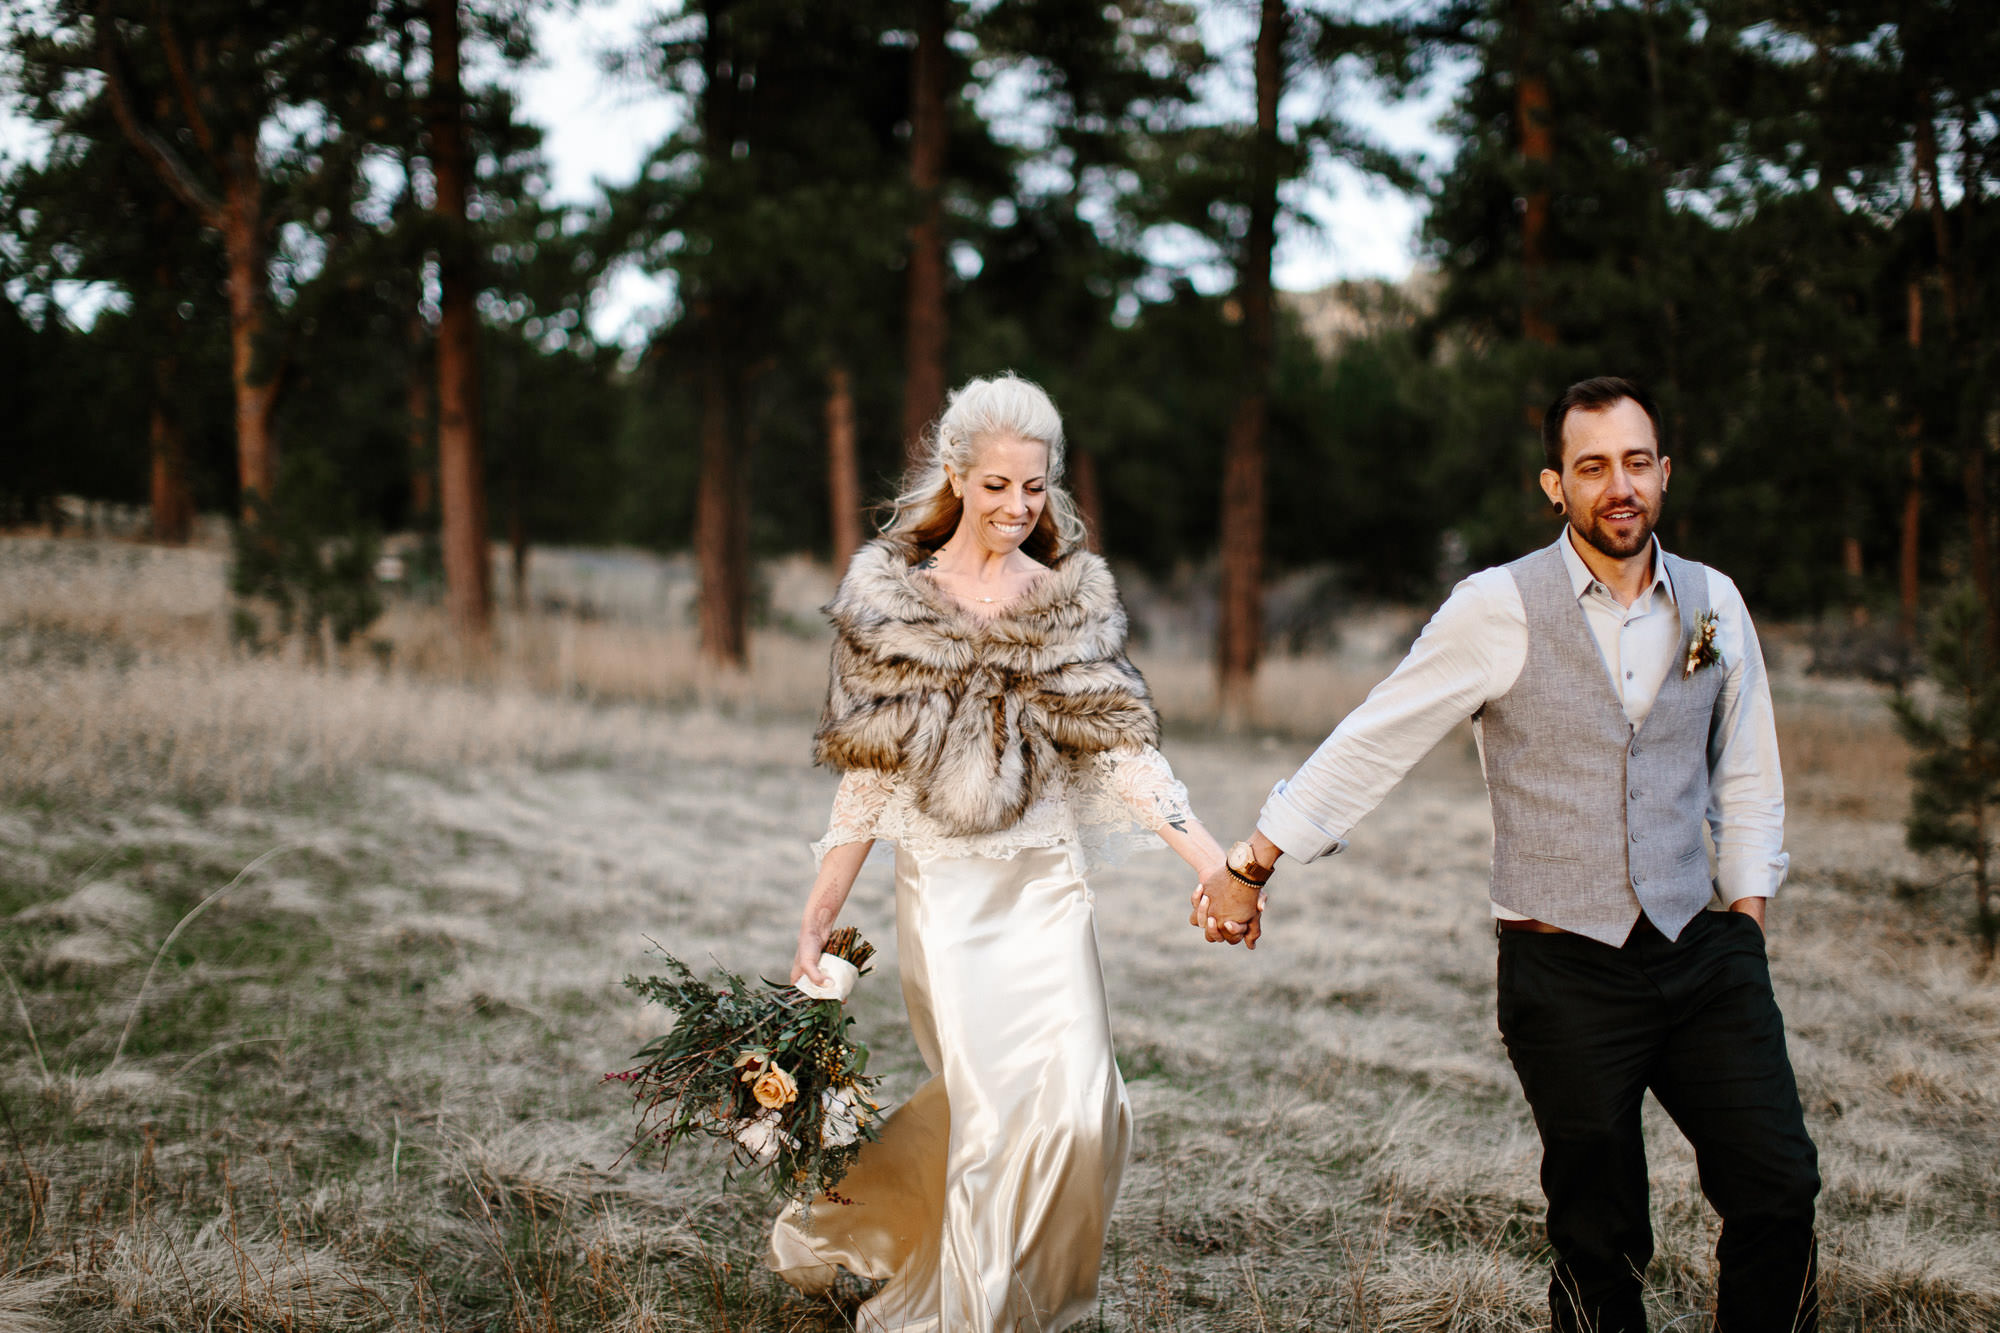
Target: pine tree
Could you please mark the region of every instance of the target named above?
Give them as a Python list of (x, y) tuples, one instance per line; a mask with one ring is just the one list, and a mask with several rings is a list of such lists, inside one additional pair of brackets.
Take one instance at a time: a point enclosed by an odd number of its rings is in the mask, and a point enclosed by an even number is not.
[(427, 0), (426, 11), (432, 74), (429, 98), (429, 148), (435, 188), (433, 211), (438, 224), (440, 308), (436, 342), (438, 475), (444, 568), (451, 619), (462, 636), (481, 640), (490, 630), (491, 600), (484, 465), (480, 425), (477, 292), (479, 287), (478, 254), (467, 212), (473, 166), (467, 141), (465, 99), (461, 78), (461, 0)]
[(64, 0), (18, 43), (24, 64), (48, 91), (41, 105), (60, 107), (66, 88), (105, 99), (129, 147), (154, 173), (163, 187), (221, 240), (225, 257), (241, 492), (246, 496), (273, 494), (278, 458), (274, 416), (283, 380), (285, 343), (272, 301), (274, 238), (288, 217), (287, 198), (355, 168), (354, 142), (344, 137), (346, 103), (374, 79), (362, 55), (378, 32), (375, 6), (330, 1), (277, 8), (214, 2), (194, 5), (94, 4)]
[[(714, 0), (673, 30), (658, 56), (664, 76), (687, 94), (694, 114), (687, 125), (656, 152), (640, 181), (613, 201), (618, 228), (632, 249), (678, 276), (681, 316), (659, 334), (649, 357), (692, 392), (699, 420), (694, 540), (701, 581), (699, 617), (704, 657), (731, 669), (747, 662), (751, 529), (750, 469), (767, 421), (767, 405), (796, 380), (811, 384), (821, 406), (838, 405), (837, 372), (869, 371), (893, 324), (882, 299), (903, 249), (899, 226), (910, 200), (896, 128), (907, 114), (908, 53), (884, 41), (902, 12), (895, 4), (830, 6), (775, 0), (736, 4)], [(824, 477), (824, 468), (794, 457), (780, 474)], [(857, 411), (876, 400), (865, 391), (851, 397)]]
[(1899, 694), (1893, 705), (1903, 732), (1917, 752), (1910, 769), (1915, 782), (1906, 829), (1907, 845), (1919, 852), (1940, 853), (1969, 862), (1974, 902), (1973, 924), (1985, 964), (1991, 965), (2000, 937), (2000, 913), (1994, 909), (1992, 875), (1996, 836), (2000, 836), (2000, 667), (1991, 650), (1983, 603), (1975, 588), (1960, 588), (1941, 608), (1927, 658), (1936, 701), (1927, 708), (1909, 693)]

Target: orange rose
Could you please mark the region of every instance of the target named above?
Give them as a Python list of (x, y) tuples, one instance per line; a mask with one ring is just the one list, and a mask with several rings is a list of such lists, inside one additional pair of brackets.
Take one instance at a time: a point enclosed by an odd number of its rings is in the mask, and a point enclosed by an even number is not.
[(752, 1090), (755, 1100), (763, 1107), (775, 1109), (788, 1105), (797, 1098), (798, 1092), (797, 1086), (792, 1076), (773, 1063), (753, 1083)]

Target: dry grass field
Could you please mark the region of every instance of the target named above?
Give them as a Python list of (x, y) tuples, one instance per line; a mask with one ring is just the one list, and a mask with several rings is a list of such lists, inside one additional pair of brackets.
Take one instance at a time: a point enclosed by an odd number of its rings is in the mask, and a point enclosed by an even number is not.
[[(491, 660), (457, 661), (430, 609), (399, 605), (375, 631), (394, 646), (323, 667), (229, 650), (219, 553), (7, 538), (0, 544), (0, 1330), (840, 1330), (840, 1310), (796, 1297), (756, 1267), (769, 1201), (724, 1183), (714, 1155), (621, 1163), (628, 1106), (599, 1081), (657, 1027), (616, 984), (646, 965), (644, 938), (751, 973), (783, 969), (833, 781), (805, 758), (825, 646), (795, 626), (815, 595), (810, 570), (780, 578), (748, 680), (704, 679), (682, 620), (650, 593), (504, 619)], [(1493, 1029), (1492, 944), (1482, 894), (1491, 830), (1468, 736), (1445, 743), (1331, 861), (1282, 872), (1266, 943), (1254, 954), (1205, 946), (1184, 924), (1185, 875), (1164, 851), (1096, 879), (1116, 1038), (1138, 1118), (1137, 1152), (1119, 1203), (1095, 1330), (1509, 1331), (1542, 1328), (1543, 1263), (1533, 1129)], [(2000, 982), (1975, 976), (1958, 901), (1900, 847), (1904, 757), (1876, 693), (1780, 674), (1795, 872), (1773, 915), (1771, 955), (1822, 1165), (1826, 1326), (1839, 1331), (2000, 1329)], [(1407, 622), (1350, 634), (1340, 654), (1273, 664), (1263, 736), (1231, 741), (1203, 731), (1205, 667), (1163, 649), (1144, 661), (1169, 717), (1168, 752), (1206, 819), (1226, 836), (1387, 665)], [(1705, 1328), (1714, 1234), (1686, 1148), (1655, 1109), (1649, 1120), (1659, 1254), (1648, 1277), (1655, 1330)], [(849, 912), (887, 955), (856, 1001), (892, 1101), (920, 1072), (893, 979), (890, 874), (879, 860), (866, 870)], [(575, 594), (582, 566), (538, 566)]]

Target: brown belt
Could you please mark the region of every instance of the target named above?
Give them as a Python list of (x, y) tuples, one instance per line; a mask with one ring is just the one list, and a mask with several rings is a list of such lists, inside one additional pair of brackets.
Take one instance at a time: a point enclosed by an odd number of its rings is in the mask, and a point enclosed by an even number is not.
[(1501, 932), (1521, 932), (1543, 934), (1555, 934), (1568, 933), (1561, 928), (1538, 920), (1530, 919), (1519, 920), (1504, 918), (1494, 918), (1496, 927)]

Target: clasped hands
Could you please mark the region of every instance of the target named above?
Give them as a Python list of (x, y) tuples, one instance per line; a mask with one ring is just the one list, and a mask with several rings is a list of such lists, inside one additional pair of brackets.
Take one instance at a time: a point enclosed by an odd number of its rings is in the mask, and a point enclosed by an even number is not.
[(1251, 842), (1235, 844), (1224, 861), (1203, 871), (1190, 895), (1190, 924), (1203, 930), (1205, 939), (1210, 943), (1244, 944), (1253, 951), (1262, 933), (1261, 918), (1269, 900), (1261, 885), (1268, 878), (1280, 852), (1258, 833)]

